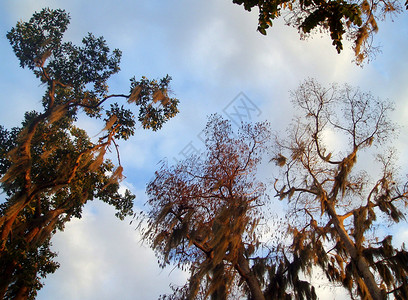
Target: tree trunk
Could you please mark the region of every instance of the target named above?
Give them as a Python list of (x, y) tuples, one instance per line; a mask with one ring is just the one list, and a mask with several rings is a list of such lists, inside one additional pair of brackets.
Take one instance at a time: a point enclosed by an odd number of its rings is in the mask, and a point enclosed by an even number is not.
[(6, 247), (7, 240), (9, 235), (12, 230), (12, 226), (17, 217), (19, 212), (15, 213), (17, 214), (11, 216), (4, 224), (3, 228), (1, 228), (1, 232), (0, 241), (1, 241), (0, 246), (0, 253), (4, 251)]
[(24, 194), (18, 196), (16, 201), (13, 196), (13, 200), (15, 200), (15, 203), (7, 209), (5, 214), (0, 218), (0, 251), (3, 251), (5, 249), (6, 243), (11, 231), (12, 231), (13, 225), (19, 214), (31, 200), (31, 197), (29, 198)]
[(20, 287), (18, 291), (16, 296), (15, 296), (14, 300), (26, 300), (28, 298), (29, 294), (29, 288), (27, 286), (23, 286), (21, 287)]
[(249, 288), (251, 293), (251, 299), (256, 300), (265, 300), (265, 298), (261, 289), (260, 283), (251, 270), (248, 261), (241, 252), (238, 258), (237, 266), (236, 268), (239, 273), (245, 280), (248, 285)]
[(381, 291), (376, 282), (374, 276), (371, 271), (367, 260), (363, 257), (361, 253), (358, 253), (357, 249), (354, 243), (345, 229), (342, 223), (338, 216), (332, 203), (327, 202), (326, 205), (328, 213), (338, 233), (341, 240), (344, 244), (349, 254), (356, 266), (368, 290), (370, 295), (373, 300), (383, 300), (384, 298)]
[(16, 262), (14, 261), (11, 262), (7, 263), (7, 266), (2, 265), (4, 266), (2, 267), (5, 269), (1, 270), (0, 279), (0, 299), (5, 299), (5, 297), (9, 284), (10, 284), (12, 275), (16, 265)]

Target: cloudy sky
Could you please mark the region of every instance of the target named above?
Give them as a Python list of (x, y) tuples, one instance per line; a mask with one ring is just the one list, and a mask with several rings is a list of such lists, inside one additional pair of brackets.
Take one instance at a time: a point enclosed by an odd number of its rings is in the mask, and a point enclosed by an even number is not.
[[(266, 37), (256, 32), (257, 14), (245, 11), (230, 0), (126, 1), (91, 0), (85, 1), (2, 0), (0, 6), (0, 52), (2, 59), (0, 66), (0, 112), (1, 124), (7, 127), (18, 126), (25, 111), (39, 108), (43, 89), (28, 70), (21, 69), (5, 36), (7, 31), (19, 20), (28, 20), (33, 13), (45, 7), (66, 9), (71, 15), (71, 24), (65, 38), (78, 44), (89, 31), (98, 36), (103, 35), (112, 49), (119, 48), (123, 53), (120, 73), (112, 78), (110, 85), (112, 93), (128, 93), (130, 77), (159, 78), (168, 74), (173, 77), (172, 86), (175, 97), (180, 99), (180, 114), (164, 126), (163, 130), (153, 133), (138, 129), (131, 141), (121, 145), (121, 156), (126, 178), (123, 184), (137, 195), (136, 206), (141, 209), (145, 200), (144, 189), (161, 159), (166, 158), (172, 163), (191, 151), (202, 147), (199, 135), (206, 122), (206, 116), (217, 112), (234, 121), (240, 121), (232, 114), (235, 107), (246, 105), (250, 108), (242, 121), (269, 120), (275, 129), (284, 129), (293, 114), (288, 91), (295, 89), (305, 78), (314, 77), (323, 84), (334, 82), (351, 84), (382, 98), (388, 98), (396, 102), (396, 109), (392, 116), (403, 128), (396, 145), (401, 157), (399, 162), (406, 171), (408, 163), (408, 141), (406, 137), (408, 122), (408, 14), (382, 24), (374, 42), (381, 47), (381, 52), (374, 61), (362, 68), (352, 63), (353, 54), (347, 45), (341, 55), (337, 54), (329, 39), (318, 35), (306, 41), (300, 41), (297, 31), (277, 21)], [(82, 219), (71, 221), (64, 232), (56, 234), (53, 240), (54, 248), (59, 254), (60, 269), (45, 281), (46, 285), (39, 294), (38, 299), (157, 299), (158, 295), (169, 291), (169, 282), (181, 284), (187, 275), (171, 268), (162, 270), (157, 267), (157, 261), (150, 249), (141, 244), (138, 233), (128, 220), (121, 222), (114, 217), (114, 211), (106, 205), (96, 202), (87, 204)], [(408, 240), (405, 222), (396, 235), (397, 242)], [(94, 135), (101, 129), (94, 124), (83, 120), (83, 125)], [(345, 297), (339, 292), (337, 299)]]

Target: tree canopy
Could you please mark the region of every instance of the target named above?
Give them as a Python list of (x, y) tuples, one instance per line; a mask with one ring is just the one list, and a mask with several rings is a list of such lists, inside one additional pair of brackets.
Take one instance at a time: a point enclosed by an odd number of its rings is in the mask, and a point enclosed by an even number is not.
[[(43, 111), (27, 111), (21, 126), (9, 130), (0, 126), (0, 162), (1, 186), (6, 195), (6, 200), (0, 207), (0, 298), (33, 299), (41, 285), (41, 278), (55, 271), (59, 265), (52, 259), (57, 255), (50, 250), (51, 238), (56, 231), (64, 228), (64, 224), (73, 217), (81, 217), (82, 208), (87, 201), (97, 199), (114, 206), (120, 219), (133, 214), (133, 196), (128, 190), (123, 194), (119, 193), (119, 182), (123, 178), (117, 140), (126, 140), (133, 135), (137, 124), (132, 105), (138, 107), (139, 111), (137, 118), (144, 129), (158, 130), (167, 121), (178, 113), (178, 100), (168, 96), (168, 89), (171, 78), (167, 76), (160, 80), (149, 80), (144, 77), (140, 80), (130, 79), (130, 93), (120, 94), (108, 94), (108, 79), (120, 70), (119, 66), (121, 53), (118, 49), (111, 51), (103, 38), (87, 34), (80, 47), (62, 40), (69, 23), (69, 15), (63, 10), (44, 9), (40, 12), (36, 12), (28, 22), (21, 21), (7, 33), (7, 37), (22, 67), (30, 69), (46, 88), (42, 101)], [(105, 125), (95, 142), (91, 140), (84, 129), (78, 127), (77, 120), (86, 117), (102, 120)], [(114, 150), (117, 154), (117, 164), (105, 157), (106, 152)], [(114, 98), (126, 100), (124, 104), (119, 104)]]
[(272, 26), (273, 19), (283, 16), (288, 25), (296, 27), (299, 31), (302, 37), (304, 37), (317, 30), (327, 32), (330, 36), (333, 45), (339, 53), (343, 50), (343, 43), (344, 39), (350, 40), (353, 44), (353, 48), (355, 55), (356, 63), (361, 64), (376, 52), (376, 48), (373, 44), (374, 34), (378, 32), (379, 26), (379, 22), (391, 17), (403, 11), (404, 7), (408, 10), (408, 0), (404, 4), (398, 0), (374, 1), (335, 0), (325, 1), (316, 0), (312, 1), (308, 0), (281, 0), (273, 1), (265, 0), (261, 1), (251, 0), (233, 0), (234, 4), (243, 5), (246, 10), (250, 11), (255, 7), (259, 9), (258, 30), (261, 34), (266, 35), (268, 28)]

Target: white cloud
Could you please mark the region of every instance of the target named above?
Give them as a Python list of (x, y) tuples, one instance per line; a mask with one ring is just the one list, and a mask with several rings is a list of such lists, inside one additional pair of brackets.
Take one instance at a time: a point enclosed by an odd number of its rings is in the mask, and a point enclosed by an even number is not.
[(407, 224), (406, 222), (402, 222), (402, 223), (397, 230), (394, 236), (394, 245), (396, 245), (396, 247), (401, 247), (404, 242), (406, 248), (408, 244), (408, 233)]
[(315, 288), (318, 299), (344, 300), (350, 299), (349, 292), (341, 286), (331, 283), (320, 269), (314, 269), (312, 279), (311, 281)]
[(57, 260), (62, 264), (55, 274), (49, 276), (46, 283), (46, 287), (39, 295), (39, 299), (48, 299), (52, 294), (52, 299), (113, 299), (117, 298), (124, 299), (156, 299), (160, 294), (169, 292), (168, 282), (183, 284), (186, 278), (185, 274), (177, 270), (171, 272), (171, 268), (161, 270), (153, 253), (147, 246), (141, 244), (140, 234), (135, 229), (135, 225), (129, 226), (129, 220), (121, 221), (114, 217), (114, 209), (103, 203), (96, 201), (87, 204), (82, 219), (75, 219), (68, 223), (64, 232), (57, 233), (53, 239), (53, 249), (57, 250), (59, 254)]

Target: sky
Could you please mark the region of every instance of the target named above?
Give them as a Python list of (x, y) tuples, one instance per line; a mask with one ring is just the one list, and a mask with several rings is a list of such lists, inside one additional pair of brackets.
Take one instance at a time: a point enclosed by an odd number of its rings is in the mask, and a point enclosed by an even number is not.
[[(2, 59), (0, 66), (0, 123), (8, 128), (19, 125), (26, 110), (39, 109), (44, 89), (29, 71), (20, 68), (5, 35), (20, 20), (28, 20), (34, 12), (46, 7), (64, 9), (71, 14), (71, 23), (64, 39), (78, 43), (89, 32), (105, 38), (111, 49), (118, 48), (122, 51), (121, 71), (109, 81), (110, 93), (129, 93), (129, 78), (145, 76), (152, 79), (170, 75), (173, 79), (171, 84), (174, 94), (180, 101), (180, 113), (157, 132), (146, 131), (139, 127), (132, 139), (120, 145), (121, 159), (126, 178), (122, 185), (136, 194), (135, 207), (141, 209), (146, 199), (144, 192), (146, 184), (152, 177), (160, 160), (165, 159), (173, 163), (203, 146), (200, 133), (205, 126), (207, 114), (218, 113), (233, 122), (269, 120), (275, 130), (284, 130), (293, 116), (289, 93), (310, 76), (325, 85), (333, 82), (350, 84), (381, 98), (394, 101), (396, 108), (391, 117), (401, 126), (401, 134), (394, 144), (400, 155), (399, 165), (406, 170), (408, 165), (408, 58), (408, 13), (380, 24), (380, 31), (375, 37), (375, 42), (382, 50), (373, 61), (361, 68), (353, 63), (353, 53), (347, 43), (344, 51), (338, 55), (330, 40), (319, 34), (305, 41), (300, 40), (297, 30), (276, 21), (266, 37), (256, 32), (257, 12), (248, 13), (241, 7), (233, 4), (231, 0), (127, 1), (90, 0), (86, 1), (34, 0), (3, 0), (0, 4), (0, 52)], [(140, 241), (140, 235), (130, 220), (120, 221), (114, 217), (114, 210), (105, 204), (94, 201), (86, 205), (82, 218), (73, 220), (53, 238), (53, 249), (59, 253), (60, 268), (45, 280), (45, 287), (39, 292), (38, 299), (156, 299), (161, 294), (169, 292), (169, 283), (182, 284), (188, 276), (175, 268), (160, 269), (153, 252)], [(408, 239), (407, 224), (403, 223), (394, 236), (400, 244)], [(327, 290), (319, 290), (323, 300), (327, 294), (334, 299), (348, 299), (340, 290), (335, 294)], [(89, 121), (80, 121), (91, 135), (99, 133), (100, 127)], [(242, 115), (240, 120), (235, 113), (245, 105), (247, 110), (240, 111)]]

